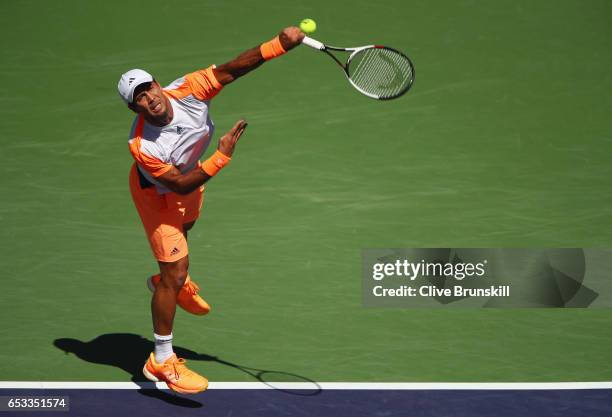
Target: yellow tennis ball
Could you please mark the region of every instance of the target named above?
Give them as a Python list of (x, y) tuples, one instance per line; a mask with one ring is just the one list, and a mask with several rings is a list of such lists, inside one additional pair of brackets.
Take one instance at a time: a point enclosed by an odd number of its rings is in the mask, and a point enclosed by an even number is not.
[(310, 19), (303, 19), (300, 23), (299, 27), (300, 27), (301, 31), (307, 34), (310, 34), (315, 32), (317, 27), (316, 23), (314, 20)]

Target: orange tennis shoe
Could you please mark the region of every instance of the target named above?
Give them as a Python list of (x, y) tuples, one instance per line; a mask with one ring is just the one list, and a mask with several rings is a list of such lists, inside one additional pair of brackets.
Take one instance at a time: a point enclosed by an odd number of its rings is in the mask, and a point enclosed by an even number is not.
[[(177, 299), (178, 305), (186, 311), (195, 315), (205, 315), (210, 311), (211, 307), (205, 300), (198, 295), (199, 287), (188, 275), (183, 286), (180, 290)], [(147, 285), (151, 292), (154, 292), (161, 279), (160, 273), (148, 278)]]
[(195, 394), (206, 390), (208, 386), (208, 379), (187, 368), (185, 359), (179, 358), (174, 354), (162, 364), (156, 363), (154, 352), (152, 352), (149, 357), (143, 368), (143, 374), (148, 380), (156, 382), (165, 382), (170, 389), (176, 392), (187, 394)]

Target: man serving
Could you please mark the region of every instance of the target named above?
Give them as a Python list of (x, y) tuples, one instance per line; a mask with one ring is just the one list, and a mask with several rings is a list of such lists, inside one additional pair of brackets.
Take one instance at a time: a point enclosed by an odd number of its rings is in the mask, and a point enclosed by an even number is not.
[(245, 52), (226, 64), (214, 66), (185, 75), (164, 88), (146, 71), (134, 69), (123, 74), (118, 85), (120, 95), (130, 109), (137, 114), (130, 131), (129, 148), (135, 161), (130, 172), (130, 191), (161, 273), (148, 278), (148, 286), (153, 292), (151, 307), (154, 331), (155, 351), (151, 353), (143, 368), (145, 377), (153, 381), (164, 381), (170, 389), (182, 393), (199, 393), (208, 387), (208, 379), (185, 367), (185, 360), (177, 358), (172, 349), (172, 335), (176, 304), (192, 314), (203, 315), (210, 311), (210, 306), (198, 294), (199, 288), (188, 274), (189, 263), (187, 234), (199, 216), (203, 199), (204, 184), (230, 162), (236, 144), (248, 124), (240, 119), (228, 133), (221, 137), (216, 152), (204, 162), (200, 160), (210, 143), (214, 129), (209, 113), (210, 100), (220, 92), (223, 87), (269, 60), (283, 54), (301, 43), (304, 35), (297, 27), (287, 27), (273, 39)]

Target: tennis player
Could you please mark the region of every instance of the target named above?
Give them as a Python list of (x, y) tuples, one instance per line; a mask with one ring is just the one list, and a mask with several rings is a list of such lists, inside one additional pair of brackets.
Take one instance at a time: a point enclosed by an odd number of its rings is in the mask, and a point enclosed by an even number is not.
[(142, 222), (160, 272), (148, 279), (148, 286), (153, 292), (151, 305), (154, 331), (155, 348), (144, 365), (143, 373), (151, 381), (165, 381), (169, 388), (180, 393), (197, 393), (207, 389), (208, 379), (186, 368), (184, 359), (177, 358), (172, 349), (173, 326), (176, 304), (192, 314), (203, 315), (210, 311), (210, 305), (198, 295), (199, 287), (190, 277), (187, 235), (199, 216), (203, 200), (204, 185), (230, 162), (237, 142), (248, 124), (240, 119), (228, 133), (220, 138), (217, 149), (211, 157), (200, 163), (201, 158), (211, 142), (214, 126), (209, 114), (210, 101), (227, 85), (271, 59), (283, 54), (301, 43), (304, 35), (297, 27), (287, 27), (273, 39), (243, 53), (230, 62), (190, 73), (176, 80), (164, 88), (146, 71), (134, 69), (123, 74), (118, 84), (119, 95), (136, 115), (130, 132), (129, 149), (135, 161), (131, 169), (129, 182), (132, 197)]

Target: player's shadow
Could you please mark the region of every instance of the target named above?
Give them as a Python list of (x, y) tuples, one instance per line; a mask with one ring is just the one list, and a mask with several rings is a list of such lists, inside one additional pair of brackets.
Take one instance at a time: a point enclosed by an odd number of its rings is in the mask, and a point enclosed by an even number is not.
[[(117, 367), (131, 375), (131, 381), (137, 384), (142, 388), (137, 391), (143, 395), (157, 398), (172, 404), (184, 407), (196, 408), (203, 407), (200, 402), (166, 392), (161, 390), (151, 389), (149, 383), (142, 384), (146, 380), (142, 373), (142, 368), (150, 352), (154, 350), (154, 343), (139, 335), (128, 333), (114, 333), (101, 335), (87, 342), (69, 338), (62, 338), (54, 340), (53, 344), (67, 354), (72, 353), (82, 360), (93, 363), (109, 365)], [(294, 395), (307, 396), (316, 395), (321, 392), (320, 386), (314, 381), (299, 375), (281, 371), (265, 370), (238, 365), (204, 353), (199, 353), (174, 345), (174, 350), (177, 356), (190, 360), (195, 360), (215, 362), (237, 369), (244, 372), (275, 390)], [(311, 388), (306, 389), (302, 388), (292, 389), (274, 387), (274, 381), (308, 382)]]

